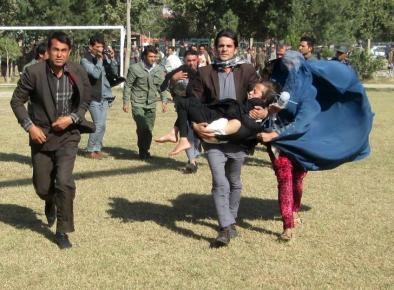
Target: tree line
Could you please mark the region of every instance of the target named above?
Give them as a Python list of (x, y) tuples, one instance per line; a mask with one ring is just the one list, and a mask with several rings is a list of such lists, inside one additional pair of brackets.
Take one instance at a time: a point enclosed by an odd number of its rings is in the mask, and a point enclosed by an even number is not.
[[(131, 0), (131, 26), (133, 31), (156, 37), (183, 39), (194, 37), (212, 38), (216, 32), (223, 28), (228, 27), (239, 32), (245, 38), (253, 37), (259, 39), (275, 38), (283, 40), (290, 44), (297, 42), (300, 36), (307, 34), (314, 37), (317, 43), (324, 44), (351, 42), (359, 40), (389, 41), (393, 39), (394, 25), (392, 18), (394, 11), (394, 0), (340, 0), (284, 0), (280, 1), (270, 0)], [(126, 25), (126, 0), (2, 0), (0, 6), (0, 25), (15, 25)], [(163, 7), (167, 7), (172, 13), (172, 17), (162, 18)], [(86, 33), (80, 32), (77, 37), (86, 37)]]

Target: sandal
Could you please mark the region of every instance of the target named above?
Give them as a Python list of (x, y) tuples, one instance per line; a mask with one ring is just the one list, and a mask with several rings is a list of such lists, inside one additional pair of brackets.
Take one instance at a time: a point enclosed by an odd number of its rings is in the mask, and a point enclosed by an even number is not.
[(290, 228), (287, 229), (286, 228), (280, 236), (279, 235), (279, 240), (283, 241), (284, 242), (288, 242), (293, 238), (292, 229)]

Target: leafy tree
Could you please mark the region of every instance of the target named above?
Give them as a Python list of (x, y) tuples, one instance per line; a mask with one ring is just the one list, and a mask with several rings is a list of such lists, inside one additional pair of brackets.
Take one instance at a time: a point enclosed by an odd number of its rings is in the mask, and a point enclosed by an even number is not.
[[(357, 12), (358, 28), (356, 35), (362, 39), (382, 39), (392, 40), (394, 24), (393, 23), (394, 5), (394, 1), (380, 0), (359, 0), (354, 8)], [(383, 33), (387, 31), (387, 34)]]
[(10, 70), (12, 60), (16, 60), (21, 54), (21, 51), (17, 41), (14, 38), (6, 36), (4, 36), (0, 38), (0, 54), (1, 58), (6, 60), (6, 68), (5, 77), (7, 82), (11, 81), (10, 80), (10, 74), (11, 68)]
[(214, 35), (214, 27), (220, 27), (219, 21), (226, 13), (229, 9), (229, 0), (218, 1), (210, 0), (184, 0), (180, 1), (176, 0), (168, 0), (167, 4), (174, 12), (176, 18), (169, 19), (168, 24), (168, 28), (169, 36), (177, 38), (194, 37), (206, 37)]
[[(373, 38), (377, 40), (389, 40), (393, 38), (394, 24), (392, 17), (394, 10), (394, 0), (340, 0), (285, 0), (279, 1), (269, 0), (131, 0), (131, 26), (133, 31), (141, 33), (170, 38), (213, 37), (218, 30), (227, 26), (237, 31), (244, 37), (283, 39), (290, 44), (296, 45), (303, 34), (309, 34), (315, 37), (318, 43), (324, 44), (352, 42), (356, 39), (360, 38), (364, 39)], [(0, 6), (0, 24), (7, 25), (100, 25), (104, 24), (113, 25), (126, 25), (126, 0), (2, 0)], [(70, 31), (78, 42), (85, 42), (92, 31)], [(31, 32), (23, 37), (27, 42), (41, 38), (48, 32)], [(175, 18), (164, 19), (160, 13), (164, 5), (174, 11)], [(117, 33), (105, 31), (106, 38), (110, 40), (118, 39)]]
[(371, 79), (374, 73), (383, 67), (383, 60), (380, 58), (375, 58), (365, 50), (357, 50), (350, 55), (350, 61), (352, 65), (352, 66), (356, 71), (357, 72), (359, 77), (364, 80)]
[(15, 0), (1, 0), (0, 5), (0, 25), (14, 25), (18, 18), (17, 7), (17, 1)]
[(238, 31), (239, 19), (240, 18), (236, 15), (234, 13), (230, 8), (218, 21), (218, 30), (222, 30), (223, 29), (228, 28), (234, 31)]

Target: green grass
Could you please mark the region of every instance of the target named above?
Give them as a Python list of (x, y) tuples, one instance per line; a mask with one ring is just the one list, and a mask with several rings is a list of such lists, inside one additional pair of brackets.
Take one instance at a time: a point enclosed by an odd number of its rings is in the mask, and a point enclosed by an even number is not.
[[(283, 227), (278, 213), (276, 183), (266, 152), (261, 147), (247, 161), (242, 174), (244, 187), (240, 210), (239, 237), (231, 241), (228, 248), (212, 249), (208, 246), (216, 234), (216, 219), (210, 192), (210, 173), (206, 160), (201, 157), (199, 171), (194, 175), (182, 175), (179, 171), (186, 161), (184, 153), (174, 159), (166, 157), (172, 145), (152, 145), (151, 151), (154, 157), (149, 163), (137, 160), (135, 128), (130, 115), (121, 112), (121, 101), (118, 97), (109, 114), (105, 146), (111, 157), (100, 162), (78, 156), (75, 169), (77, 192), (75, 203), (76, 232), (70, 235), (74, 248), (61, 252), (53, 242), (53, 232), (46, 227), (42, 201), (37, 198), (31, 183), (31, 173), (27, 135), (18, 125), (9, 107), (9, 99), (0, 97), (1, 148), (0, 153), (0, 289), (196, 289), (300, 289), (394, 289), (394, 256), (392, 252), (394, 233), (394, 190), (393, 178), (394, 110), (393, 93), (372, 91), (370, 97), (375, 113), (374, 129), (371, 135), (372, 155), (366, 160), (344, 165), (334, 170), (323, 172), (312, 172), (306, 177), (302, 216), (304, 224), (296, 230), (296, 238), (289, 244), (278, 243), (277, 237)], [(164, 134), (172, 125), (175, 116), (173, 110), (166, 114), (158, 113), (154, 135)], [(80, 149), (86, 145), (87, 136), (83, 136)]]

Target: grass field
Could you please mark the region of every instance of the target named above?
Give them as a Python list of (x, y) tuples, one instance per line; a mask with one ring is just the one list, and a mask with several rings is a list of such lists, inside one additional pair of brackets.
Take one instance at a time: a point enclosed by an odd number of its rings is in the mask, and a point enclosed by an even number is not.
[[(0, 142), (0, 289), (267, 289), (394, 289), (394, 184), (393, 180), (394, 164), (393, 152), (394, 136), (394, 97), (392, 91), (370, 91), (370, 98), (375, 114), (374, 128), (371, 135), (372, 155), (365, 160), (345, 165), (330, 171), (309, 173), (306, 179), (302, 214), (303, 225), (296, 230), (296, 238), (289, 244), (279, 243), (277, 239), (282, 227), (277, 204), (276, 181), (266, 153), (261, 147), (248, 160), (242, 175), (244, 187), (239, 214), (239, 237), (232, 240), (228, 248), (212, 249), (208, 246), (216, 234), (216, 219), (210, 192), (210, 173), (206, 160), (201, 157), (199, 171), (194, 175), (182, 175), (179, 170), (187, 160), (183, 153), (175, 159), (166, 157), (172, 145), (152, 145), (151, 153), (154, 157), (148, 163), (137, 159), (135, 128), (130, 115), (121, 112), (121, 99), (117, 99), (110, 112), (105, 143), (109, 158), (101, 161), (90, 160), (81, 156), (77, 158), (75, 173), (77, 192), (75, 203), (76, 232), (70, 235), (74, 248), (61, 252), (54, 243), (52, 231), (46, 227), (42, 201), (37, 198), (31, 183), (31, 172), (27, 135), (18, 125), (9, 107), (9, 98), (0, 96)], [(172, 125), (176, 114), (172, 111), (166, 114), (158, 113), (154, 135), (165, 133)], [(81, 151), (87, 140), (85, 135), (80, 145)]]

